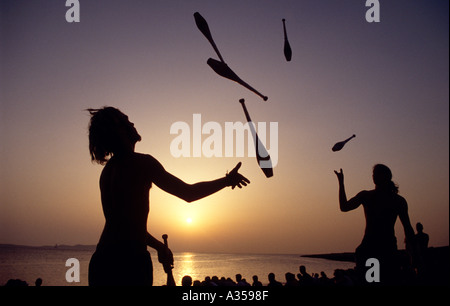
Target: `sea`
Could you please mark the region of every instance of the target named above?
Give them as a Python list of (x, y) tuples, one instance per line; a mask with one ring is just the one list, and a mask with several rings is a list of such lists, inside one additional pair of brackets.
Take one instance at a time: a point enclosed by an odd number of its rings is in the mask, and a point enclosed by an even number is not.
[[(267, 277), (269, 273), (274, 273), (278, 281), (285, 283), (285, 273), (290, 272), (295, 274), (299, 273), (299, 266), (304, 265), (309, 274), (324, 272), (331, 278), (336, 269), (349, 269), (354, 267), (354, 263), (350, 262), (333, 261), (325, 259), (303, 257), (298, 254), (236, 254), (185, 252), (174, 252), (174, 266), (173, 273), (176, 284), (180, 286), (182, 278), (186, 275), (191, 276), (193, 280), (203, 281), (207, 276), (211, 277), (215, 276), (235, 279), (236, 274), (240, 274), (251, 284), (253, 275), (257, 275), (263, 285), (267, 285), (268, 281)], [(42, 286), (88, 286), (88, 268), (90, 259), (96, 246), (57, 246), (35, 247), (8, 245), (0, 245), (0, 285), (4, 285), (10, 279), (19, 279), (26, 282), (30, 286), (34, 286), (37, 278), (42, 279)], [(165, 286), (167, 277), (162, 267), (158, 262), (156, 252), (149, 249), (153, 263), (154, 286)]]

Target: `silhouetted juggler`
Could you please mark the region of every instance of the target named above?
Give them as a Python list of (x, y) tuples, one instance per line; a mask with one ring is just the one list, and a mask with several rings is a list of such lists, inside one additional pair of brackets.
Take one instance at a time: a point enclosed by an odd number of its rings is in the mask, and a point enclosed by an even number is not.
[(105, 219), (105, 225), (95, 252), (91, 259), (89, 267), (89, 284), (94, 286), (115, 285), (153, 285), (153, 267), (147, 245), (157, 250), (159, 261), (165, 266), (170, 265), (173, 258), (172, 252), (163, 243), (152, 236), (147, 230), (147, 221), (149, 210), (149, 191), (153, 184), (165, 191), (188, 202), (192, 202), (210, 195), (228, 186), (241, 188), (251, 182), (239, 173), (240, 162), (230, 173), (223, 177), (212, 181), (201, 182), (194, 184), (188, 184), (166, 171), (162, 165), (152, 156), (135, 152), (135, 145), (141, 138), (134, 126), (122, 112), (112, 107), (105, 107), (100, 109), (88, 109), (91, 115), (89, 130), (89, 148), (92, 161), (105, 165), (100, 177), (101, 200)]
[(339, 182), (339, 205), (341, 211), (346, 212), (356, 209), (362, 204), (364, 209), (366, 224), (364, 236), (362, 241), (355, 251), (356, 269), (361, 278), (364, 279), (365, 270), (367, 269), (365, 265), (368, 258), (375, 258), (379, 260), (380, 264), (380, 278), (382, 283), (393, 283), (397, 279), (399, 266), (397, 260), (397, 244), (394, 227), (398, 216), (401, 220), (404, 230), (407, 244), (413, 243), (414, 235), (414, 231), (411, 225), (408, 213), (408, 209), (406, 200), (398, 194), (398, 188), (392, 180), (392, 174), (390, 170), (386, 165), (378, 164), (373, 167), (373, 181), (376, 189), (368, 191), (361, 191), (354, 197), (349, 200), (347, 200), (344, 184), (344, 175), (341, 168), (340, 172), (335, 171)]

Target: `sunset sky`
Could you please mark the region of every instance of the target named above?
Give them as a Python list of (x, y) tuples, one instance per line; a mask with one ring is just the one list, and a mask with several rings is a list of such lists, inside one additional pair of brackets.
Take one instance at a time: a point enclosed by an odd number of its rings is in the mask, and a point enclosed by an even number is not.
[[(374, 187), (370, 173), (374, 164), (383, 163), (390, 167), (400, 192), (407, 199), (412, 225), (421, 222), (430, 237), (430, 246), (443, 246), (449, 243), (449, 0), (381, 0), (380, 23), (368, 23), (365, 18), (367, 8), (363, 0), (239, 0), (216, 1), (200, 0), (158, 1), (80, 0), (80, 23), (67, 23), (65, 1), (39, 1), (5, 0), (0, 6), (0, 243), (34, 245), (73, 244), (96, 244), (104, 224), (98, 180), (103, 167), (90, 162), (87, 132), (89, 116), (85, 109), (108, 105), (117, 107), (129, 116), (142, 137), (135, 150), (155, 156), (168, 171), (189, 183), (219, 178), (241, 161), (241, 173), (252, 181), (245, 189), (226, 189), (207, 198), (189, 204), (153, 186), (150, 195), (149, 232), (159, 238), (167, 232), (173, 251), (263, 253), (311, 253), (353, 251), (362, 239), (365, 223), (362, 207), (347, 213), (340, 212), (338, 206), (338, 183), (333, 171), (343, 168), (348, 198)], [(192, 127), (194, 114), (201, 114), (202, 124), (215, 121), (224, 128), (226, 122), (246, 122), (239, 101), (243, 97), (254, 122), (267, 122), (267, 136), (270, 122), (278, 122), (278, 161), (272, 178), (266, 178), (253, 157), (173, 157), (169, 146), (177, 135), (169, 133), (173, 123), (181, 121)], [(212, 47), (196, 27), (193, 16), (198, 11), (203, 15), (226, 62), (243, 79), (270, 98), (267, 102), (239, 85), (216, 75), (206, 63), (209, 57), (218, 59)], [(287, 62), (283, 54), (283, 17), (293, 52), (292, 62)], [(333, 152), (330, 147), (354, 134), (355, 138), (339, 152)], [(397, 220), (396, 231), (399, 248), (404, 248), (403, 228)]]

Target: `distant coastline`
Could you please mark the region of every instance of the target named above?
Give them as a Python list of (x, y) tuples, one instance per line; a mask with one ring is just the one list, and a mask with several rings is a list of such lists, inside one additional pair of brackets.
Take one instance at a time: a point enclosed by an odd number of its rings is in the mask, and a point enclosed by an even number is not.
[(319, 254), (301, 255), (301, 257), (315, 258), (319, 258), (324, 259), (336, 261), (355, 262), (354, 253), (350, 252), (346, 252), (342, 253), (337, 253)]
[[(1, 263), (11, 266), (8, 276), (1, 265), (2, 273), (0, 273), (0, 285), (10, 279), (34, 280), (38, 277), (43, 278), (47, 285), (67, 285), (64, 280), (59, 282), (54, 273), (66, 273), (65, 260), (70, 257), (80, 258), (84, 268), (84, 285), (87, 285), (87, 267), (92, 254), (96, 250), (96, 245), (53, 245), (33, 246), (9, 244), (0, 244), (0, 259), (5, 260), (12, 259)], [(217, 271), (227, 271), (230, 265), (237, 265), (239, 271), (264, 275), (268, 271), (258, 272), (262, 265), (256, 265), (254, 271), (248, 272), (248, 265), (257, 259), (267, 263), (264, 267), (269, 266), (278, 268), (284, 266), (277, 274), (282, 275), (294, 267), (295, 269), (300, 265), (306, 265), (310, 271), (326, 271), (327, 275), (331, 275), (338, 269), (345, 271), (354, 269), (354, 252), (316, 254), (235, 254), (209, 253), (194, 252), (193, 256), (200, 263), (206, 260), (216, 264), (203, 267), (201, 263), (196, 266), (195, 273), (202, 273), (207, 274), (213, 267), (213, 273), (221, 273), (227, 276), (227, 272), (214, 272)], [(430, 247), (426, 253), (427, 271), (422, 278), (415, 280), (421, 285), (450, 285), (450, 246)], [(175, 252), (179, 260), (179, 267), (183, 267), (185, 260), (184, 252)], [(158, 276), (159, 283), (164, 284), (167, 276), (161, 270)], [(309, 256), (310, 260), (301, 260)], [(29, 270), (28, 266), (36, 268)], [(30, 261), (33, 265), (27, 265)], [(17, 263), (18, 269), (14, 269)], [(282, 255), (277, 257), (271, 255)]]
[(40, 249), (51, 249), (72, 250), (90, 250), (94, 251), (96, 247), (96, 245), (79, 245), (81, 244), (73, 245), (59, 245), (57, 244), (53, 245), (33, 246), (24, 245), (8, 244), (0, 244), (0, 249), (5, 248), (19, 248)]
[[(79, 244), (75, 245), (69, 245), (61, 244), (37, 246), (20, 245), (12, 244), (0, 244), (0, 249), (5, 248), (23, 248), (46, 249), (75, 250), (95, 251), (97, 245), (83, 245)], [(313, 254), (299, 255), (300, 257), (313, 258), (325, 259), (334, 261), (351, 262), (355, 262), (354, 252), (342, 252), (340, 253), (333, 253)], [(450, 258), (450, 246), (442, 246), (438, 247), (429, 247), (429, 252), (431, 256), (437, 260), (443, 260), (447, 266), (447, 260), (450, 264), (450, 260), (447, 259)], [(402, 253), (407, 252), (404, 250), (398, 250)]]
[[(335, 253), (319, 254), (301, 255), (301, 257), (318, 258), (337, 261), (355, 262), (354, 253), (352, 252), (345, 252), (341, 253)], [(440, 261), (442, 265), (448, 266), (450, 261), (449, 259), (450, 247), (448, 246), (444, 246), (440, 247), (428, 247), (429, 256), (436, 260)], [(398, 250), (402, 253), (405, 253), (405, 250)]]

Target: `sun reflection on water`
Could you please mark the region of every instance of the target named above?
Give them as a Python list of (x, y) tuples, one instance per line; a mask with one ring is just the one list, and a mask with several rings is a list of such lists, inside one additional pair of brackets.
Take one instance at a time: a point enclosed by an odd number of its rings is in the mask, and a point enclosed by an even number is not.
[(181, 284), (181, 281), (184, 276), (189, 275), (194, 279), (199, 276), (197, 275), (199, 274), (195, 272), (194, 261), (194, 257), (196, 256), (192, 253), (187, 252), (179, 254), (175, 260), (177, 263), (176, 267), (174, 270), (174, 277), (177, 283)]

